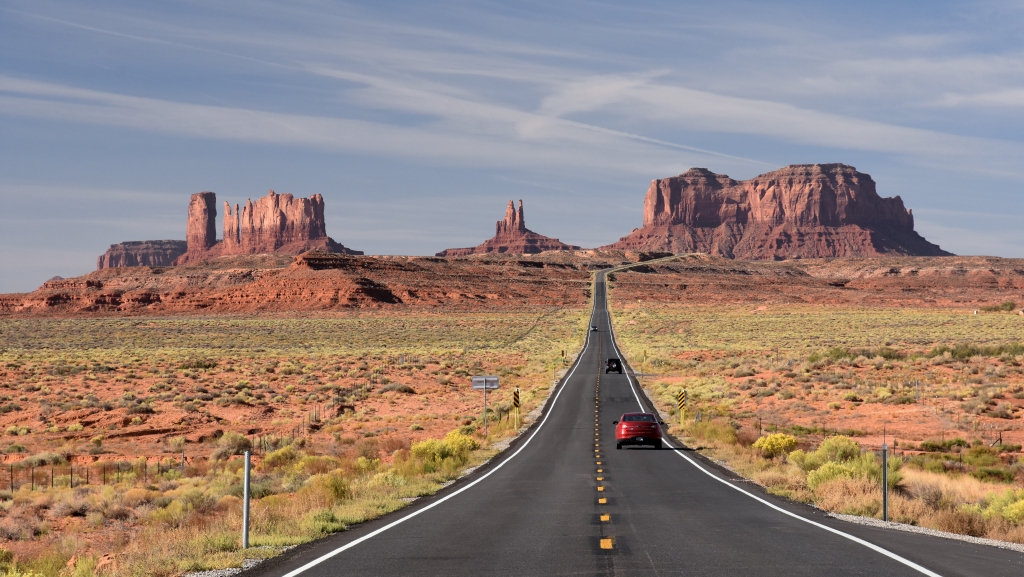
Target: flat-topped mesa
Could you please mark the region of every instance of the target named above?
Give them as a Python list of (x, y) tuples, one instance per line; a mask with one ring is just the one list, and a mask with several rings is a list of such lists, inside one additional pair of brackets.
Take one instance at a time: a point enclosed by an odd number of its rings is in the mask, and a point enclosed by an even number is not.
[[(297, 255), (313, 249), (344, 254), (359, 255), (364, 253), (346, 248), (327, 236), (324, 214), (324, 199), (319, 193), (307, 198), (297, 198), (288, 193), (279, 195), (271, 189), (267, 195), (254, 201), (250, 199), (243, 205), (224, 203), (223, 240), (204, 250), (193, 251), (191, 241), (187, 253), (178, 258), (174, 264), (186, 264), (220, 256), (275, 253)], [(216, 219), (215, 196), (211, 193), (201, 193), (211, 195), (213, 201), (205, 207), (209, 219)], [(193, 203), (190, 207), (189, 223), (205, 221), (198, 217), (193, 217), (192, 210), (197, 195), (193, 195)], [(193, 234), (190, 228), (189, 237)]]
[(937, 256), (950, 255), (915, 232), (912, 212), (905, 208), (901, 197), (883, 198), (877, 194), (875, 183), (869, 175), (843, 164), (792, 165), (741, 182), (702, 168), (693, 168), (678, 176), (652, 181), (645, 198), (643, 227), (604, 249), (670, 251), (675, 253), (702, 252), (733, 258), (755, 260), (768, 259), (840, 257), (891, 254)]
[(475, 247), (446, 249), (436, 254), (436, 256), (467, 256), (473, 254), (500, 253), (521, 254), (535, 254), (552, 250), (579, 250), (581, 247), (564, 244), (557, 239), (537, 234), (526, 228), (525, 223), (522, 200), (519, 201), (518, 211), (511, 199), (507, 206), (505, 218), (496, 222), (496, 233), (494, 237)]
[(175, 260), (187, 251), (187, 242), (179, 240), (158, 240), (154, 241), (132, 241), (111, 245), (109, 249), (97, 259), (97, 270), (123, 267), (146, 266), (160, 267), (165, 266), (171, 266)]

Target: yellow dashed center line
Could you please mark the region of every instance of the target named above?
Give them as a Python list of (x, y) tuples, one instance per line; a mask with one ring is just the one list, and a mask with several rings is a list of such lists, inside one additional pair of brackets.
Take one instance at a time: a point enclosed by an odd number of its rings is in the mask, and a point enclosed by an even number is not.
[(600, 498), (598, 501), (599, 504), (607, 504), (607, 498)]
[(597, 479), (595, 480), (599, 481), (603, 481), (604, 479), (604, 477), (603, 476), (599, 476), (595, 478)]
[(598, 492), (603, 492), (605, 488), (604, 486), (598, 486), (597, 489)]
[[(603, 469), (597, 469), (597, 473), (603, 473)], [(598, 464), (600, 464), (599, 462)]]
[(609, 522), (610, 520), (610, 514), (603, 514), (601, 515), (600, 516), (600, 521), (603, 522)]
[(614, 548), (614, 538), (610, 537), (600, 539), (600, 548), (604, 550), (610, 550)]

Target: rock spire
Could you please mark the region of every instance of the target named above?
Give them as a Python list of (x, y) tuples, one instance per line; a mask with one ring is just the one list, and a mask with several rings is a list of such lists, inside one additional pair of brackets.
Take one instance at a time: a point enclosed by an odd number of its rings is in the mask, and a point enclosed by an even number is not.
[(188, 219), (186, 227), (186, 238), (189, 252), (198, 252), (205, 251), (213, 247), (217, 243), (216, 232), (216, 194), (208, 191), (192, 194), (188, 209)]
[(526, 228), (522, 201), (521, 199), (517, 210), (514, 201), (510, 200), (507, 205), (505, 219), (496, 222), (496, 232), (494, 237), (475, 247), (446, 249), (435, 256), (465, 256), (473, 254), (498, 253), (525, 254), (534, 254), (551, 250), (577, 250), (581, 247), (568, 245), (556, 239), (537, 234)]

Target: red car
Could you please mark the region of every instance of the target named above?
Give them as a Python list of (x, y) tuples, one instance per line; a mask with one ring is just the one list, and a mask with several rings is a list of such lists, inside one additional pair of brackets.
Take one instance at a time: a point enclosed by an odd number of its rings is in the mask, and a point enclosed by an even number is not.
[(662, 440), (662, 433), (660, 425), (663, 424), (653, 413), (624, 413), (619, 421), (615, 421), (616, 426), (616, 449), (621, 449), (623, 445), (649, 445), (657, 449), (661, 449), (663, 445)]

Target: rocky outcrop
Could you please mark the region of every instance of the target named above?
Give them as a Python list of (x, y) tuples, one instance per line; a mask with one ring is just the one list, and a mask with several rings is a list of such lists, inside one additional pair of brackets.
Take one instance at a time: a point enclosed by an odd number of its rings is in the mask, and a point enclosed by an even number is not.
[[(199, 239), (205, 239), (197, 227), (214, 222), (216, 217), (216, 201), (214, 193), (200, 193), (194, 196), (189, 208), (189, 251), (177, 259), (176, 264), (196, 262), (220, 256), (273, 253), (295, 255), (314, 249), (361, 256), (362, 252), (348, 249), (327, 236), (324, 214), (324, 201), (319, 193), (308, 198), (297, 198), (290, 194), (278, 194), (271, 190), (267, 195), (254, 202), (250, 199), (243, 205), (224, 203), (223, 240), (200, 248)], [(193, 206), (198, 211), (205, 211), (205, 216), (193, 213)], [(195, 199), (201, 195), (205, 195), (202, 204)], [(197, 250), (193, 250), (193, 235), (196, 239)]]
[(951, 254), (926, 240), (914, 231), (913, 216), (899, 197), (883, 198), (877, 194), (875, 184), (869, 175), (843, 164), (792, 165), (742, 182), (700, 168), (694, 168), (679, 176), (653, 181), (646, 194), (643, 227), (602, 249), (666, 251), (676, 253), (697, 252), (748, 260), (894, 255), (942, 256)]
[(208, 191), (192, 194), (188, 210), (188, 219), (186, 227), (186, 237), (189, 252), (203, 252), (213, 247), (217, 243), (216, 230), (216, 194)]
[(97, 266), (98, 270), (109, 268), (145, 266), (161, 267), (166, 266), (171, 266), (175, 260), (187, 251), (187, 242), (178, 240), (158, 240), (154, 241), (130, 241), (112, 245), (105, 253), (98, 258)]
[(454, 310), (509, 309), (521, 311), (534, 305), (550, 311), (552, 306), (581, 308), (589, 299), (590, 268), (605, 268), (622, 262), (621, 255), (582, 262), (565, 259), (573, 253), (550, 252), (539, 255), (493, 255), (486, 258), (449, 259), (430, 257), (355, 256), (312, 251), (296, 256), (273, 254), (229, 256), (203, 262), (165, 268), (142, 267), (98, 270), (80, 277), (48, 281), (31, 293), (0, 295), (0, 318), (6, 315), (173, 314), (208, 314), (278, 312), (288, 311), (311, 313), (350, 310), (354, 308), (425, 307), (445, 315)]
[(556, 239), (537, 234), (526, 228), (521, 199), (517, 210), (511, 199), (507, 206), (505, 218), (496, 222), (496, 233), (494, 237), (475, 247), (467, 248), (450, 248), (435, 254), (438, 256), (467, 256), (473, 254), (500, 253), (523, 254), (535, 254), (546, 251), (557, 250), (577, 250), (581, 247), (568, 245)]

